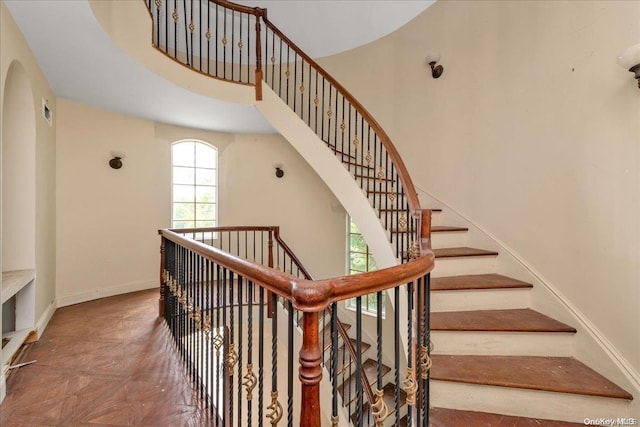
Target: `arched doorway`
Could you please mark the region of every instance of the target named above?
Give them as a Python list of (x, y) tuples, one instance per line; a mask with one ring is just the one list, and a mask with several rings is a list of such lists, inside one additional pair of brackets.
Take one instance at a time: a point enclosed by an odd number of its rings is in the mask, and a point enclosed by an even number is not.
[(36, 111), (33, 92), (29, 76), (24, 68), (17, 60), (10, 64), (4, 86), (2, 103), (2, 139), (0, 145), (2, 156), (1, 178), (0, 183), (2, 198), (1, 221), (2, 259), (2, 327), (3, 337), (9, 331), (28, 331), (17, 334), (4, 345), (2, 351), (2, 364), (6, 362), (22, 343), (35, 322), (35, 292), (36, 192)]

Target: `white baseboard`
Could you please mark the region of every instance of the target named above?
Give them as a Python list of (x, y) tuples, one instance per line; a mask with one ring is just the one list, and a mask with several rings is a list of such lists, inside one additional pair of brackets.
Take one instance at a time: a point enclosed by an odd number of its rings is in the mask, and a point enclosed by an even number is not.
[(57, 307), (54, 301), (52, 301), (44, 312), (40, 317), (35, 326), (35, 330), (38, 341), (39, 340), (47, 326), (55, 311)]
[[(532, 278), (526, 280), (533, 280), (535, 285), (540, 284), (544, 288), (548, 295), (552, 295), (555, 301), (577, 324), (572, 324), (579, 331), (574, 341), (575, 356), (587, 363), (587, 365), (599, 371), (606, 370), (605, 376), (609, 377), (615, 369), (617, 378), (610, 378), (617, 382), (624, 379), (633, 390), (627, 390), (637, 399), (640, 394), (640, 371), (636, 370), (632, 365), (584, 313), (576, 306), (548, 280), (528, 262), (513, 249), (486, 229), (443, 201), (432, 194), (420, 188), (416, 187), (422, 194), (432, 199), (440, 206), (444, 207), (470, 226), (470, 231), (474, 228), (486, 239), (492, 242), (495, 248), (501, 255), (503, 260), (507, 255)], [(604, 361), (595, 356), (596, 353), (609, 359)], [(582, 334), (582, 330), (587, 334)]]
[(159, 288), (158, 280), (151, 280), (153, 281), (136, 282), (108, 288), (85, 291), (78, 293), (70, 294), (58, 297), (56, 307), (63, 307), (102, 298), (138, 291), (156, 288)]

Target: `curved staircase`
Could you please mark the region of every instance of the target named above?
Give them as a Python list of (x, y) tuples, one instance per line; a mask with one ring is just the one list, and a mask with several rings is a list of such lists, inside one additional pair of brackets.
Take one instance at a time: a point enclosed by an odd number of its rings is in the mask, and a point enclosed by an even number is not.
[[(430, 377), (431, 426), (569, 426), (588, 418), (616, 418), (628, 416), (631, 395), (574, 358), (571, 342), (575, 329), (529, 308), (530, 284), (495, 274), (497, 252), (466, 246), (466, 227), (443, 224), (431, 227), (434, 252), (438, 261), (431, 280), (431, 337), (434, 344)], [(255, 86), (257, 108), (280, 130), (319, 173), (347, 208), (376, 254), (392, 249), (392, 255), (377, 264), (384, 266), (407, 261), (421, 229), (420, 205), (408, 172), (386, 133), (357, 100), (269, 21), (264, 10), (235, 5), (225, 0), (210, 0), (216, 11), (239, 21), (241, 32), (246, 18), (245, 33), (229, 44), (226, 31), (219, 47), (230, 50), (231, 66), (225, 66), (226, 52), (218, 71), (219, 60), (202, 62), (203, 47), (187, 41), (185, 54), (162, 44), (180, 32), (171, 29), (171, 10), (156, 2), (146, 1), (154, 24), (154, 41), (157, 49), (171, 58), (214, 78)], [(382, 391), (384, 400), (396, 401), (388, 406), (406, 407), (400, 379), (374, 355), (375, 343), (360, 342), (359, 346), (363, 362), (361, 374)], [(344, 406), (353, 407), (353, 394), (358, 385), (353, 375), (346, 375), (338, 386)], [(342, 193), (347, 180), (357, 184), (361, 198), (367, 201), (368, 212), (363, 213), (361, 206), (349, 205), (355, 193)], [(342, 170), (329, 178), (321, 169), (337, 159)], [(184, 20), (184, 34), (204, 32), (202, 25)], [(275, 99), (289, 109), (289, 114), (274, 113)], [(301, 129), (315, 137), (314, 144), (309, 144), (312, 138), (296, 138)], [(372, 229), (383, 230), (386, 249), (380, 249), (380, 232)], [(256, 27), (255, 40), (248, 35), (252, 26)], [(344, 363), (337, 368), (343, 373), (348, 366)], [(163, 23), (168, 30), (163, 37), (161, 31)], [(402, 311), (405, 306), (395, 305), (395, 311)], [(370, 408), (363, 406), (364, 419)], [(343, 346), (338, 358), (348, 350)], [(241, 51), (234, 53), (234, 45)]]

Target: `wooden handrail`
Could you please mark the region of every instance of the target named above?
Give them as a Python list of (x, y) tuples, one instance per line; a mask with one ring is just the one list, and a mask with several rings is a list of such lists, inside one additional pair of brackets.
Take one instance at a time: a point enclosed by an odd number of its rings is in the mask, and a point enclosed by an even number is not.
[(413, 261), (368, 273), (317, 280), (301, 279), (290, 274), (257, 264), (229, 254), (221, 250), (184, 237), (168, 229), (158, 230), (161, 236), (196, 252), (205, 258), (215, 262), (246, 278), (259, 284), (266, 289), (292, 302), (295, 309), (307, 312), (318, 312), (324, 310), (332, 303), (351, 298), (389, 289), (412, 281), (423, 276), (434, 267), (434, 253), (430, 250), (425, 250), (423, 255)]
[[(409, 206), (412, 211), (419, 210), (420, 206), (416, 191), (412, 181), (404, 163), (397, 150), (389, 137), (382, 127), (358, 100), (331, 75), (292, 41), (267, 18), (266, 14), (261, 16), (265, 23), (266, 27), (270, 29), (311, 66), (323, 76), (330, 84), (334, 86), (343, 97), (360, 113), (363, 118), (373, 129), (392, 158), (398, 173), (404, 186), (408, 201)], [(214, 2), (219, 0), (209, 0)]]
[(279, 234), (279, 227), (275, 227), (274, 233), (274, 237), (279, 244), (296, 265), (296, 266), (307, 280), (313, 280), (311, 275), (306, 269), (301, 262), (294, 253), (284, 241)]

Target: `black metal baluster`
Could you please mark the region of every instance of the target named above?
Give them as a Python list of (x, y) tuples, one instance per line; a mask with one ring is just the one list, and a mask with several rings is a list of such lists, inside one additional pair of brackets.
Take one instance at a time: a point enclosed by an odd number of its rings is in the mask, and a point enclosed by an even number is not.
[(356, 379), (356, 395), (357, 403), (356, 407), (357, 409), (356, 424), (358, 427), (362, 427), (363, 423), (363, 399), (362, 376), (361, 370), (362, 362), (361, 358), (362, 350), (362, 297), (358, 296), (356, 299), (356, 363), (355, 371)]
[(259, 349), (258, 350), (258, 414), (259, 426), (262, 426), (263, 422), (264, 390), (264, 321), (265, 317), (264, 308), (265, 303), (264, 298), (264, 288), (260, 287), (259, 290), (259, 317), (258, 340)]
[(294, 114), (296, 111), (296, 96), (297, 76), (297, 51), (294, 51), (294, 66), (293, 87), (293, 109), (292, 107)]
[[(409, 282), (406, 286), (407, 286), (407, 307), (408, 305), (407, 314), (407, 368), (414, 368), (413, 362), (414, 358), (413, 343), (412, 330), (413, 332), (413, 311), (414, 307), (413, 288), (413, 283)], [(412, 412), (411, 408), (408, 408), (407, 419), (407, 425), (412, 425)]]
[(286, 99), (285, 101), (288, 106), (290, 105), (289, 102), (289, 93), (290, 79), (289, 81), (290, 75), (290, 48), (288, 44), (287, 45), (287, 63), (285, 75), (286, 77)]
[(205, 36), (207, 40), (206, 44), (207, 46), (207, 74), (210, 75), (210, 69), (211, 61), (210, 54), (211, 32), (211, 27), (210, 18), (211, 8), (209, 3), (207, 0), (206, 4), (207, 18), (207, 31), (205, 34)]
[(243, 318), (243, 307), (242, 303), (243, 287), (243, 277), (239, 275), (237, 279), (237, 292), (238, 300), (237, 298), (238, 316), (238, 340), (237, 344), (238, 352), (238, 387), (237, 391), (238, 399), (237, 407), (238, 425), (242, 425), (242, 379), (243, 377), (242, 372), (243, 350), (243, 336), (242, 332)]
[[(186, 5), (186, 1), (183, 1), (184, 24), (186, 52), (186, 56), (185, 60), (186, 64), (190, 66), (191, 65), (189, 61), (190, 56), (189, 55), (189, 46), (188, 41), (189, 39), (188, 34), (187, 13)], [(176, 46), (176, 52), (177, 50), (177, 44)]]
[(214, 40), (215, 44), (215, 74), (218, 78), (219, 76), (218, 63), (220, 62), (219, 59), (219, 26), (220, 28), (219, 21), (219, 8), (218, 4), (215, 4), (215, 36)]
[(294, 320), (294, 315), (293, 306), (291, 301), (287, 301), (288, 319), (288, 331), (287, 336), (288, 358), (287, 381), (287, 389), (288, 393), (287, 402), (287, 426), (292, 427), (293, 425), (293, 370), (294, 370), (293, 366), (294, 356), (293, 352), (294, 344), (293, 338)]
[(332, 422), (338, 418), (338, 380), (337, 367), (338, 357), (337, 350), (338, 346), (337, 313), (337, 303), (334, 302), (331, 306), (331, 338), (330, 361), (330, 369), (332, 385)]
[[(430, 323), (430, 273), (427, 273), (424, 279), (424, 289), (423, 293), (424, 301), (424, 310), (423, 314), (424, 328), (424, 339), (423, 344), (426, 349), (428, 357), (431, 358)], [(423, 416), (423, 426), (428, 427), (429, 425), (429, 416), (430, 384), (429, 377), (430, 379), (430, 371), (429, 370), (423, 375), (422, 394), (423, 400), (422, 404)]]
[[(235, 352), (235, 342), (234, 340), (235, 336), (234, 332), (235, 328), (234, 315), (235, 308), (234, 293), (234, 273), (230, 271), (230, 282), (224, 287), (229, 289), (229, 302), (228, 304), (230, 316), (230, 348), (229, 352), (231, 353)], [(230, 371), (229, 374), (229, 425), (234, 425), (234, 395), (233, 391), (234, 383), (234, 367), (229, 366)], [(242, 376), (238, 375), (239, 379)], [(226, 271), (225, 273), (225, 279), (226, 277)]]
[(400, 299), (400, 287), (398, 286), (394, 288), (394, 365), (394, 382), (395, 386), (394, 395), (395, 421), (394, 425), (399, 425), (400, 419), (399, 409), (400, 387), (400, 350), (401, 346), (400, 331), (400, 319), (399, 315)]
[[(253, 374), (253, 366), (252, 362), (253, 358), (252, 352), (253, 348), (253, 281), (247, 281), (248, 289), (248, 315), (247, 350), (247, 369), (248, 375)], [(247, 391), (247, 425), (252, 426), (252, 391), (249, 387)], [(250, 377), (248, 381), (251, 381)], [(245, 250), (246, 252), (246, 245)]]
[(315, 108), (314, 127), (314, 131), (317, 135), (318, 133), (318, 105), (319, 101), (318, 92), (318, 73), (316, 69), (315, 76), (315, 97), (314, 102)]
[(234, 70), (235, 48), (235, 11), (231, 9), (231, 62), (230, 60), (231, 68), (231, 80), (234, 81)]
[[(228, 392), (233, 387), (233, 382), (229, 380), (231, 378), (231, 373), (225, 357), (230, 351), (230, 342), (233, 338), (233, 334), (229, 332), (229, 328), (227, 322), (227, 310), (233, 310), (232, 304), (228, 302), (227, 295), (229, 289), (225, 282), (219, 284), (222, 290), (222, 304), (219, 300), (215, 303), (222, 308), (222, 323), (218, 325), (219, 330), (223, 335), (224, 341), (224, 346), (222, 359), (216, 359), (216, 366), (222, 365), (222, 391), (219, 386), (216, 390), (218, 405), (222, 406), (222, 412), (219, 408), (217, 413), (223, 413), (221, 423), (223, 426), (232, 425), (232, 420), (227, 425), (227, 418), (232, 412), (232, 404), (226, 409), (227, 400)], [(231, 324), (234, 322), (231, 319)]]
[(307, 98), (307, 120), (306, 122), (309, 127), (311, 127), (311, 86), (312, 72), (312, 68), (310, 64), (309, 65), (308, 70), (309, 68), (308, 85), (309, 85)]

